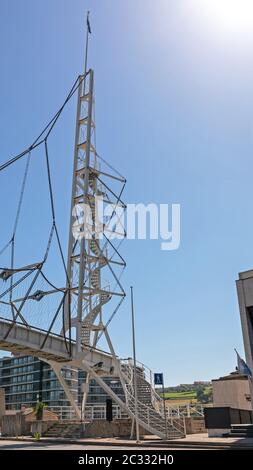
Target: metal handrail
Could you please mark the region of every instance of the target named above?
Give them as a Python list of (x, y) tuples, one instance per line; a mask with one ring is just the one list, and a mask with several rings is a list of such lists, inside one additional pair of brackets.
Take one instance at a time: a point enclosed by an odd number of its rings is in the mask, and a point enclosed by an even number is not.
[[(137, 399), (137, 406), (139, 413), (140, 419), (144, 420), (149, 427), (153, 423), (155, 419), (155, 427), (160, 428), (160, 432), (164, 432), (164, 426), (163, 422), (164, 416), (161, 409), (161, 405), (163, 402), (162, 398), (156, 393), (152, 386), (152, 383), (146, 380), (145, 376), (144, 374), (143, 380), (149, 384), (151, 393), (151, 400), (153, 404), (154, 408), (152, 408), (144, 403)], [(126, 383), (125, 387), (126, 395), (126, 401), (129, 405), (130, 409), (134, 407), (135, 403), (133, 381), (133, 366), (131, 357), (126, 359), (122, 359), (121, 363), (123, 367), (122, 374), (124, 378), (125, 375)], [(177, 424), (173, 419), (173, 423), (169, 420), (170, 425), (179, 432), (185, 434), (185, 422), (183, 414), (177, 420)], [(139, 367), (143, 370), (145, 370), (145, 365), (139, 361), (137, 363)], [(147, 366), (147, 368), (151, 373), (151, 371)], [(168, 420), (168, 416), (165, 418)]]
[[(158, 426), (163, 429), (164, 425), (162, 419), (164, 419), (163, 415), (158, 411), (149, 407), (149, 406), (137, 399), (137, 403), (138, 409), (140, 412), (141, 419), (146, 416), (147, 416), (146, 423), (147, 425), (152, 420), (152, 416), (150, 421), (150, 413), (157, 414), (157, 417), (153, 415), (153, 420), (161, 420), (157, 422), (156, 423), (156, 427)], [(135, 405), (135, 400), (133, 392), (133, 388), (131, 385), (127, 385), (129, 386), (126, 386), (127, 397), (127, 403), (133, 406)], [(176, 424), (173, 422), (172, 426), (178, 430), (181, 434), (183, 432), (185, 435), (185, 428), (184, 419), (181, 420), (183, 421), (182, 425), (180, 421)]]

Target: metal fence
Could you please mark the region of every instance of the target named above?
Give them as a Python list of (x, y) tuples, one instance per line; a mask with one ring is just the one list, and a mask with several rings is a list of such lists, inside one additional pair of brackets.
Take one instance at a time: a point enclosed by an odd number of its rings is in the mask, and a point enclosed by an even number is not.
[[(91, 406), (86, 406), (85, 411), (85, 420), (91, 421), (96, 420), (106, 420), (106, 405), (89, 405)], [(50, 407), (50, 405), (47, 409), (57, 414), (60, 420), (77, 420), (73, 407), (69, 406), (55, 406)], [(117, 405), (113, 405), (112, 409), (113, 413), (113, 419), (127, 419), (128, 415)]]
[[(204, 417), (204, 408), (212, 406), (211, 404), (185, 404), (183, 405), (171, 406), (167, 406), (167, 413), (168, 419), (177, 419), (185, 417)], [(85, 411), (85, 420), (91, 421), (96, 420), (106, 420), (106, 404), (100, 405), (90, 405), (86, 406)], [(60, 420), (75, 420), (76, 416), (74, 410), (71, 406), (59, 406), (55, 407), (48, 407), (47, 409), (51, 410), (57, 414)], [(125, 419), (129, 418), (126, 412), (121, 409), (119, 405), (113, 405), (113, 419)]]
[(204, 408), (210, 407), (214, 406), (211, 404), (183, 404), (185, 405), (181, 405), (167, 406), (167, 410), (168, 416), (169, 418), (196, 417), (204, 417)]

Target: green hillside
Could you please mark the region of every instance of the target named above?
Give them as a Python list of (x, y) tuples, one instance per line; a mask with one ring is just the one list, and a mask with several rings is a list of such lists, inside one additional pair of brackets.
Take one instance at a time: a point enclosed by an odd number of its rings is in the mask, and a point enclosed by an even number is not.
[[(196, 395), (196, 391), (186, 391), (182, 392), (165, 392), (165, 398), (168, 399), (196, 399), (197, 393)], [(163, 396), (162, 394), (161, 396)]]
[[(191, 385), (189, 390), (186, 389), (182, 390), (182, 387), (177, 387), (179, 388), (179, 390), (175, 389), (178, 388), (173, 386), (173, 390), (168, 389), (166, 390), (165, 388), (165, 393), (164, 395), (166, 400), (197, 400), (198, 402), (207, 403), (212, 401), (212, 386), (210, 385), (199, 385), (192, 387)], [(157, 390), (159, 394), (163, 397), (161, 390)]]

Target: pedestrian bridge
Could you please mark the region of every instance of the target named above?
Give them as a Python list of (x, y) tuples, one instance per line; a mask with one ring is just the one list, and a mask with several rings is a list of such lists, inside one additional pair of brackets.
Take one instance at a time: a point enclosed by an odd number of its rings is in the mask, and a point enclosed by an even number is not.
[[(120, 364), (120, 360), (113, 355), (92, 347), (83, 347), (80, 353), (77, 352), (75, 341), (68, 341), (65, 337), (19, 323), (8, 320), (0, 317), (0, 349), (16, 353), (38, 357), (45, 360), (51, 364), (71, 404), (75, 410), (77, 415), (81, 419), (80, 411), (67, 385), (60, 372), (61, 368), (68, 363), (73, 366), (87, 371), (113, 400), (131, 417), (136, 419), (136, 402), (138, 407), (138, 421), (141, 426), (149, 432), (163, 438), (176, 438), (185, 436), (184, 425), (179, 421), (176, 426), (175, 423), (165, 422), (162, 413), (159, 409), (162, 402), (145, 378), (144, 373), (140, 368), (137, 384), (138, 388), (138, 401), (135, 400), (133, 385), (133, 368), (132, 364), (128, 365), (124, 363)], [(110, 376), (119, 374), (121, 377), (126, 396), (123, 402), (105, 382), (100, 375)]]
[[(10, 320), (5, 319), (0, 317), (0, 349), (16, 353), (38, 357), (47, 361), (52, 361), (60, 363), (66, 363), (71, 361), (75, 358), (77, 354), (75, 341), (70, 341), (59, 335), (46, 332), (46, 331), (32, 327), (28, 327), (19, 323), (14, 323)], [(82, 357), (89, 363), (91, 367), (101, 364), (103, 369), (103, 371), (112, 373), (113, 368), (115, 364), (115, 360), (112, 356), (104, 351), (90, 347), (84, 348), (83, 346)]]

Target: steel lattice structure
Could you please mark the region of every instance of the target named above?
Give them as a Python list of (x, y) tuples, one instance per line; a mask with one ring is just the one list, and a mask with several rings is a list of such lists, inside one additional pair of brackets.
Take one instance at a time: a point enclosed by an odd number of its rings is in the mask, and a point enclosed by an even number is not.
[[(96, 149), (96, 130), (94, 114), (94, 73), (92, 69), (87, 70), (88, 37), (90, 33), (89, 19), (87, 17), (87, 35), (84, 73), (77, 78), (61, 107), (32, 144), (24, 151), (0, 165), (0, 173), (21, 159), (27, 158), (13, 230), (10, 239), (0, 252), (0, 257), (5, 250), (10, 250), (9, 264), (0, 267), (0, 317), (0, 348), (9, 351), (37, 356), (50, 364), (55, 372), (79, 420), (84, 417), (87, 394), (87, 386), (84, 391), (82, 409), (79, 408), (66, 381), (61, 374), (62, 367), (69, 365), (85, 371), (87, 385), (92, 377), (114, 401), (134, 420), (150, 432), (161, 437), (182, 437), (185, 433), (184, 424), (177, 419), (177, 424), (167, 423), (166, 418), (162, 416), (162, 401), (152, 386), (152, 376), (143, 364), (139, 364), (134, 384), (132, 360), (120, 360), (116, 354), (108, 331), (108, 327), (125, 298), (125, 292), (121, 282), (121, 276), (126, 264), (118, 249), (125, 235), (121, 217), (124, 212), (125, 205), (121, 198), (127, 180), (99, 155)], [(30, 161), (34, 151), (39, 147), (43, 148), (50, 203), (51, 224), (45, 250), (39, 261), (21, 266), (15, 265), (16, 232), (19, 221)], [(52, 132), (66, 105), (76, 92), (78, 93), (76, 123), (68, 251), (67, 262), (65, 260), (56, 217), (50, 163), (48, 139)], [(55, 285), (47, 276), (45, 272), (53, 241), (55, 241), (66, 278), (65, 286)], [(115, 376), (119, 378), (125, 394), (125, 400), (120, 399), (102, 378), (108, 376)], [(107, 343), (107, 351), (98, 349), (98, 342), (103, 335)], [(56, 299), (53, 303), (46, 303), (50, 299)], [(101, 214), (101, 203), (104, 209)]]
[[(103, 169), (103, 164), (96, 151), (94, 108), (94, 71), (90, 69), (83, 80), (82, 76), (79, 85), (77, 111), (72, 193), (68, 257), (68, 279), (72, 288), (71, 293), (71, 326), (76, 328), (77, 347), (80, 352), (82, 346), (96, 346), (100, 332), (106, 331), (103, 316), (103, 306), (109, 302), (114, 297), (118, 297), (119, 301), (114, 310), (119, 306), (125, 296), (124, 289), (120, 282), (120, 275), (126, 264), (111, 240), (112, 234), (103, 226), (105, 221), (99, 220), (100, 231), (97, 230), (99, 210), (99, 204), (112, 206), (112, 212), (117, 212), (119, 205), (123, 210), (125, 206), (121, 200), (121, 196), (126, 182), (125, 178), (108, 172)], [(83, 204), (90, 213), (89, 230), (85, 220), (78, 224), (81, 212), (83, 220), (87, 215), (83, 209)], [(110, 180), (119, 182), (118, 194), (109, 186)], [(68, 305), (66, 305), (65, 318), (65, 326), (68, 322)], [(73, 233), (74, 230), (78, 230), (76, 238)], [(122, 238), (126, 235), (122, 227)], [(116, 285), (112, 291), (112, 283)], [(115, 314), (111, 310), (110, 315)], [(112, 232), (116, 230), (114, 226)]]

